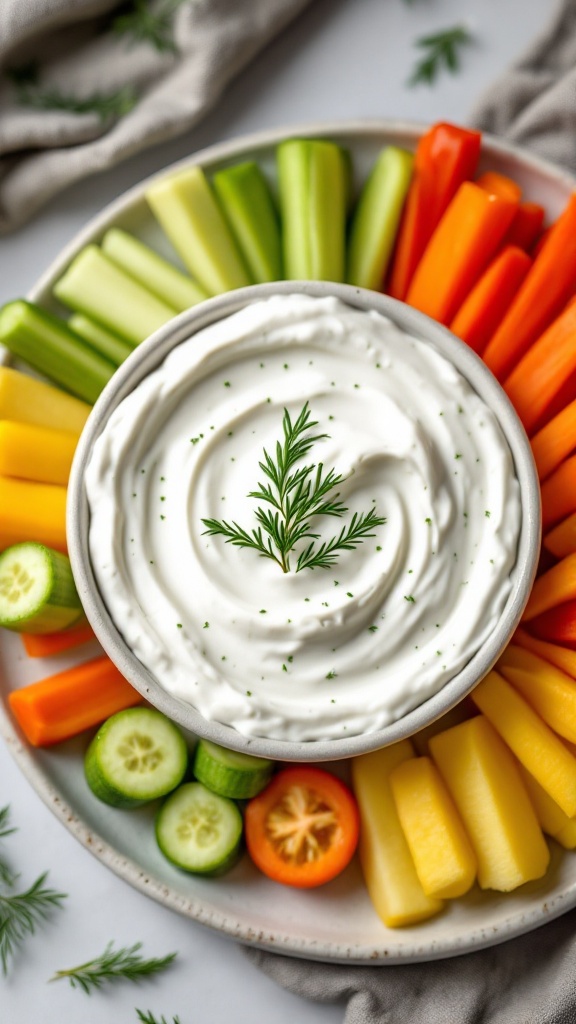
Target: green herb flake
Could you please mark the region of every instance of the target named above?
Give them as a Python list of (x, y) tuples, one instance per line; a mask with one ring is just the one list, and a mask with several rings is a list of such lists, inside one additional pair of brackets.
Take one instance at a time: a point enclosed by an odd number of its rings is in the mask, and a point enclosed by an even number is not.
[(411, 595), (405, 595), (404, 598), (408, 603), (416, 603), (415, 600), (415, 598)]
[(327, 673), (326, 678), (328, 681), (337, 677), (337, 673), (333, 670), (332, 670)]
[(205, 621), (203, 628), (205, 629), (209, 628), (210, 625), (208, 621)]
[(484, 510), (486, 511), (484, 513), (485, 517), (490, 518), (491, 514), (492, 513), (488, 510)]
[(373, 624), (374, 625), (372, 625), (368, 627), (368, 631), (373, 633), (377, 631), (378, 630), (378, 626)]

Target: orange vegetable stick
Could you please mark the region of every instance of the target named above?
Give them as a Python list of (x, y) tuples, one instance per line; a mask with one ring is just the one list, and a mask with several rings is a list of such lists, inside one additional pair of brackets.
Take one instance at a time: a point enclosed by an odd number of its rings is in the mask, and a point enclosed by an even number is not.
[[(507, 199), (519, 203), (522, 191), (519, 185), (512, 179), (495, 171), (487, 171), (478, 177), (475, 183), (489, 193), (500, 196), (502, 198)], [(513, 219), (517, 216), (518, 209)]]
[(545, 229), (532, 247), (531, 254), (534, 259), (539, 255), (555, 227), (556, 221)]
[(468, 130), (446, 123), (438, 123), (422, 136), (416, 149), (412, 180), (405, 203), (396, 243), (387, 291), (396, 298), (404, 300), (417, 265), (434, 231), (446, 209), (462, 182), (471, 178), (476, 168), (480, 152), (481, 136), (480, 132)]
[(462, 339), (477, 353), (481, 353), (503, 317), (532, 264), (531, 258), (520, 248), (513, 246), (507, 246), (496, 255), (463, 302), (450, 325), (452, 332)]
[(572, 456), (560, 465), (547, 479), (541, 487), (542, 513), (542, 525), (544, 530), (576, 511), (576, 456)]
[[(533, 636), (522, 628), (517, 628), (513, 638), (513, 644), (533, 653), (563, 671), (576, 680), (576, 651), (538, 638)], [(535, 623), (530, 623), (532, 628)]]
[[(528, 433), (532, 432), (544, 412), (564, 384), (576, 369), (576, 300), (572, 299), (560, 314), (523, 356), (503, 385)], [(484, 359), (488, 363), (485, 350)]]
[(86, 622), (68, 629), (49, 634), (20, 634), (27, 655), (32, 658), (49, 657), (81, 645), (95, 639), (91, 626)]
[(531, 446), (540, 480), (544, 480), (576, 447), (576, 399), (566, 406), (537, 433), (532, 437)]
[(407, 303), (445, 324), (450, 323), (458, 309), (496, 251), (516, 212), (518, 202), (488, 192), (473, 182), (464, 182), (451, 202), (434, 233), (415, 271), (406, 299)]
[(558, 607), (554, 607), (530, 620), (530, 631), (543, 641), (552, 642), (571, 648), (576, 648), (576, 600), (570, 600)]
[(528, 250), (536, 243), (541, 233), (545, 214), (544, 208), (540, 205), (532, 202), (521, 203), (514, 218), (504, 241), (506, 245), (513, 245)]
[(547, 551), (551, 552), (557, 559), (561, 559), (572, 552), (576, 552), (576, 512), (565, 519), (544, 536), (543, 543)]
[(522, 286), (504, 319), (491, 339), (484, 354), (484, 361), (499, 380), (504, 379), (530, 345), (559, 313), (573, 294), (576, 286), (576, 192), (570, 199), (563, 213), (551, 230)]
[(22, 541), (33, 540), (65, 552), (66, 548), (66, 488), (62, 486), (27, 481), (0, 476), (0, 550)]
[(66, 486), (68, 482), (73, 456), (78, 442), (77, 436), (72, 433), (9, 420), (0, 420), (0, 475)]
[(142, 699), (140, 695), (124, 678), (110, 660), (104, 656), (69, 669), (10, 693), (8, 698), (11, 709), (27, 739), (34, 746), (47, 746), (60, 742), (100, 723), (114, 713), (139, 703)]
[(536, 580), (523, 615), (523, 621), (529, 621), (539, 615), (566, 602), (576, 600), (576, 554), (571, 554), (559, 562)]

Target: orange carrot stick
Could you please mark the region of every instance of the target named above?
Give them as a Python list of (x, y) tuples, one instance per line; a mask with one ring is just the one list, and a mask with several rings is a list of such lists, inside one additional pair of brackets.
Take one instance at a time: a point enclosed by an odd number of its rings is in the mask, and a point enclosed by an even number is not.
[(562, 645), (566, 648), (574, 649), (576, 645), (576, 600), (570, 600), (558, 607), (554, 607), (533, 618), (530, 623), (530, 631), (541, 641)]
[(432, 237), (413, 276), (406, 300), (411, 305), (443, 323), (448, 324), (496, 251), (514, 216), (519, 203), (488, 192), (473, 182), (465, 182), (460, 187), (447, 209)]
[[(507, 176), (493, 171), (487, 171), (477, 178), (475, 184), (482, 188), (489, 193), (508, 199), (516, 203), (520, 202), (522, 191), (519, 185), (514, 180)], [(517, 208), (515, 216), (519, 210)]]
[(531, 202), (521, 203), (514, 218), (504, 241), (506, 245), (514, 245), (528, 251), (534, 246), (542, 232), (545, 210), (541, 205)]
[(544, 480), (576, 447), (576, 399), (568, 405), (542, 428), (531, 440), (531, 446), (540, 480)]
[(513, 644), (533, 653), (566, 673), (576, 680), (576, 651), (538, 638), (518, 627), (513, 638)]
[(523, 615), (523, 621), (529, 621), (542, 614), (567, 602), (576, 600), (576, 554), (571, 554), (555, 565), (536, 580)]
[(543, 484), (541, 490), (542, 512), (542, 525), (544, 530), (576, 511), (576, 456), (572, 456), (561, 464), (547, 479)]
[(462, 182), (471, 178), (475, 170), (480, 151), (481, 133), (438, 122), (420, 140), (416, 149), (412, 180), (405, 203), (394, 253), (388, 287), (389, 294), (399, 299), (404, 300), (417, 265), (435, 229), (446, 209)]
[(546, 549), (558, 559), (563, 559), (566, 555), (576, 552), (576, 512), (570, 515), (544, 536), (543, 543)]
[(502, 319), (532, 264), (531, 258), (520, 248), (513, 246), (507, 246), (496, 255), (463, 302), (450, 325), (450, 329), (476, 352), (480, 354)]
[(26, 738), (34, 746), (47, 746), (60, 742), (102, 722), (113, 713), (134, 705), (142, 700), (141, 696), (124, 678), (110, 660), (104, 656), (72, 668), (10, 693), (8, 698), (11, 709)]
[[(504, 387), (528, 433), (532, 432), (543, 414), (562, 387), (576, 369), (576, 300), (573, 299), (526, 353), (504, 383)], [(484, 353), (485, 360), (488, 349)]]
[(83, 624), (50, 634), (32, 634), (20, 633), (27, 656), (32, 658), (49, 657), (81, 645), (96, 638), (89, 624)]
[(490, 341), (484, 354), (485, 363), (500, 380), (504, 379), (527, 349), (559, 313), (573, 294), (576, 287), (576, 192), (570, 199), (563, 213), (552, 228), (535, 261), (507, 314)]

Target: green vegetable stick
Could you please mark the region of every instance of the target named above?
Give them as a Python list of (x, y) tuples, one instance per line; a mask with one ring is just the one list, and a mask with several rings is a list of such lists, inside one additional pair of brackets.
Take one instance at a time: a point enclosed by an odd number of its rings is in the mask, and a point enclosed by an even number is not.
[(135, 346), (176, 315), (176, 309), (161, 301), (105, 256), (96, 245), (88, 245), (75, 258), (52, 290), (57, 298), (72, 309), (88, 316)]
[(346, 152), (335, 144), (327, 141), (294, 139), (278, 145), (277, 156), (284, 252), (285, 275), (289, 279), (342, 281), (344, 277), (346, 213), (349, 171)]
[(278, 280), (282, 277), (281, 243), (278, 217), (269, 186), (259, 166), (254, 162), (245, 162), (227, 168), (214, 175), (213, 184), (222, 208), (241, 252), (255, 282), (260, 283)]
[(133, 350), (132, 346), (127, 342), (100, 325), (83, 314), (77, 313), (71, 316), (68, 321), (68, 326), (94, 349), (119, 366)]
[(215, 197), (201, 168), (194, 166), (165, 178), (150, 187), (146, 194), (149, 205), (176, 250), (192, 275), (211, 296), (248, 285), (252, 282), (245, 268), (233, 238)]
[(357, 286), (381, 291), (398, 229), (401, 213), (412, 175), (413, 155), (400, 148), (389, 146), (381, 152), (361, 193), (352, 220), (348, 251), (347, 282)]
[(207, 295), (191, 278), (138, 239), (123, 230), (113, 228), (107, 232), (101, 243), (102, 251), (121, 268), (159, 298), (173, 307), (180, 313), (206, 299)]
[(15, 300), (5, 305), (0, 311), (0, 342), (11, 352), (22, 359), (33, 368), (70, 392), (90, 403), (94, 402), (117, 368), (113, 363), (99, 354), (69, 329), (63, 321), (25, 300)]

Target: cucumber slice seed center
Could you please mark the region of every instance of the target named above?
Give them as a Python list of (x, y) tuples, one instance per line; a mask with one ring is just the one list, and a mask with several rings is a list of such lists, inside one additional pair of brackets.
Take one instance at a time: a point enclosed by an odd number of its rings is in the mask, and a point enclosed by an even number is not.
[(154, 772), (164, 759), (164, 752), (154, 742), (150, 736), (140, 732), (135, 731), (124, 738), (117, 748), (118, 757), (123, 761), (125, 769), (129, 772), (137, 773), (141, 775)]
[(176, 829), (177, 835), (184, 841), (188, 842), (192, 841), (198, 848), (207, 848), (219, 841), (223, 822), (222, 810), (212, 800), (202, 801), (197, 800), (195, 805), (180, 815), (180, 822)]
[(290, 788), (268, 814), (265, 827), (267, 836), (281, 858), (287, 862), (300, 864), (313, 862), (321, 858), (331, 846), (340, 827), (338, 819), (334, 809), (312, 789), (298, 785)]
[(0, 577), (0, 594), (10, 603), (15, 604), (20, 600), (22, 596), (28, 594), (31, 589), (34, 585), (35, 581), (20, 563), (16, 562), (8, 566), (4, 572)]

